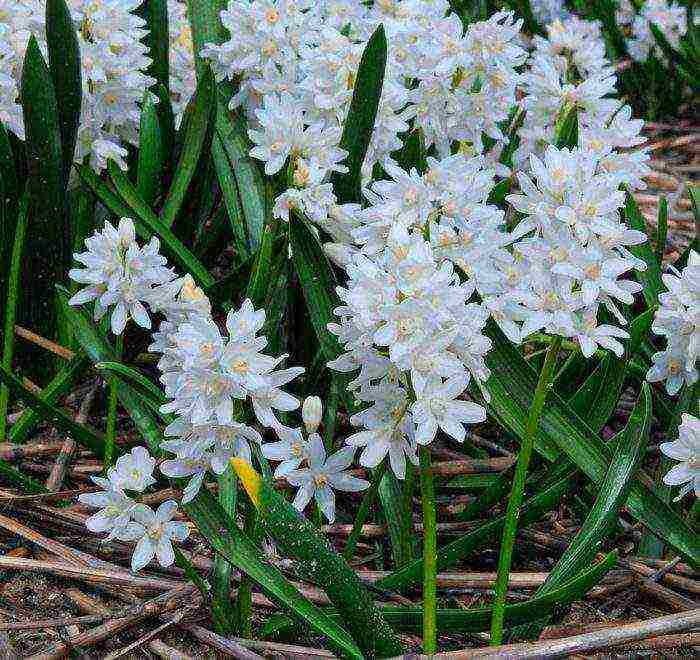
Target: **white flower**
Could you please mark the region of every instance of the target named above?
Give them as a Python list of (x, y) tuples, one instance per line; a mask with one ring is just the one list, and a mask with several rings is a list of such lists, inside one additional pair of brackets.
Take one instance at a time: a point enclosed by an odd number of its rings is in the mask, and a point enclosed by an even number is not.
[(138, 571), (146, 566), (156, 557), (159, 564), (163, 567), (171, 566), (175, 560), (172, 541), (182, 542), (189, 536), (189, 530), (186, 523), (171, 520), (177, 512), (177, 502), (169, 500), (160, 505), (155, 513), (150, 507), (143, 504), (138, 505), (133, 511), (133, 521), (116, 537), (120, 540), (129, 542), (138, 541), (132, 556), (131, 567), (134, 572)]
[(141, 493), (149, 486), (157, 482), (152, 473), (157, 462), (151, 456), (146, 448), (138, 446), (133, 448), (131, 452), (118, 458), (114, 466), (108, 470), (108, 478), (115, 488)]
[(124, 529), (131, 519), (131, 512), (137, 503), (129, 497), (109, 479), (93, 476), (92, 481), (105, 490), (93, 493), (87, 493), (79, 495), (78, 499), (83, 505), (101, 509), (86, 519), (85, 523), (88, 530), (95, 533), (110, 532), (106, 540), (110, 540), (116, 536)]
[(415, 381), (414, 385), (417, 401), (410, 407), (416, 427), (416, 443), (423, 445), (429, 444), (434, 440), (439, 428), (459, 442), (464, 441), (466, 434), (464, 425), (482, 422), (486, 420), (486, 410), (481, 406), (471, 402), (456, 400), (464, 392), (469, 384), (469, 373), (463, 372), (444, 381), (438, 377)]
[(329, 521), (333, 522), (335, 518), (335, 497), (334, 490), (350, 492), (356, 492), (367, 488), (369, 484), (366, 480), (358, 478), (346, 473), (354, 457), (355, 451), (352, 447), (347, 447), (327, 457), (323, 442), (317, 434), (312, 434), (309, 439), (310, 449), (308, 459), (308, 467), (287, 472), (285, 477), (289, 483), (299, 488), (293, 503), (296, 509), (302, 512), (313, 496), (320, 509)]
[(685, 495), (694, 492), (696, 497), (700, 497), (700, 419), (684, 412), (678, 431), (679, 435), (677, 440), (660, 444), (660, 449), (665, 455), (679, 462), (679, 464), (672, 468), (663, 478), (664, 483), (671, 486), (682, 485), (679, 495), (674, 499), (679, 500)]
[(291, 428), (280, 425), (273, 428), (280, 440), (275, 442), (266, 443), (262, 445), (262, 453), (267, 459), (280, 462), (273, 475), (277, 478), (284, 476), (289, 472), (297, 469), (304, 461), (308, 460), (310, 453), (310, 446), (308, 441), (304, 437), (300, 429)]

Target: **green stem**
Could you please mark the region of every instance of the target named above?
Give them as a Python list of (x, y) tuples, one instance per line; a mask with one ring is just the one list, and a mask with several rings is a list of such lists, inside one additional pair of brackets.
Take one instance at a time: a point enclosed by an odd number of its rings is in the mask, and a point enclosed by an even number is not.
[[(105, 472), (112, 466), (115, 450), (116, 432), (117, 410), (117, 403), (118, 377), (112, 376), (109, 383), (109, 388), (108, 411), (106, 427), (105, 444), (104, 467)], [(117, 361), (121, 361), (123, 350), (123, 333), (116, 337), (116, 353)]]
[[(234, 631), (230, 601), (231, 565), (222, 555), (217, 553), (215, 558), (213, 575), (214, 593), (219, 606), (219, 615), (214, 623), (217, 633), (230, 636)], [(218, 500), (224, 510), (232, 520), (235, 520), (237, 503), (237, 478), (232, 468), (228, 465), (225, 472), (218, 477)]]
[[(18, 213), (11, 259), (9, 277), (7, 283), (7, 293), (3, 342), (2, 368), (10, 373), (12, 367), (12, 361), (14, 349), (14, 331), (18, 298), (19, 284), (21, 269), (22, 256), (25, 240), (27, 221), (27, 195), (25, 194), (22, 199), (20, 208)], [(7, 413), (9, 401), (9, 389), (3, 385), (0, 389), (0, 441), (5, 441), (7, 425)]]
[(550, 345), (540, 374), (531, 405), (518, 457), (510, 496), (506, 512), (495, 587), (495, 596), (491, 624), (491, 645), (498, 645), (502, 644), (504, 619), (506, 603), (506, 594), (519, 515), (523, 497), (526, 478), (536, 436), (539, 428), (541, 415), (548, 393), (551, 388), (558, 354), (562, 340), (557, 336)]
[(415, 472), (413, 464), (407, 460), (405, 476), (402, 486), (402, 493), (401, 510), (403, 518), (401, 528), (400, 566), (407, 565), (413, 558), (413, 496), (415, 476)]
[(346, 561), (350, 561), (353, 554), (364, 523), (371, 507), (375, 500), (380, 483), (386, 471), (386, 461), (384, 461), (375, 469), (370, 486), (365, 493), (354, 520), (353, 527), (344, 548), (343, 555)]
[(437, 652), (437, 593), (436, 586), (437, 564), (437, 530), (435, 496), (429, 449), (424, 446), (420, 446), (420, 473), (423, 515), (423, 643), (424, 653), (429, 655)]

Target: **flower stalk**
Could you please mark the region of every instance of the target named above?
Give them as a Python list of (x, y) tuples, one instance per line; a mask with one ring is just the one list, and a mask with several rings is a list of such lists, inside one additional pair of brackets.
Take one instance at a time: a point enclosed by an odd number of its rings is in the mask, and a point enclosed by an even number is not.
[[(117, 400), (118, 378), (114, 374), (110, 379), (109, 384), (108, 415), (107, 415), (104, 460), (104, 469), (105, 473), (113, 465), (116, 437), (117, 405)], [(117, 361), (121, 361), (123, 350), (123, 334), (119, 334), (116, 338), (116, 357)]]
[(435, 494), (429, 449), (425, 446), (421, 446), (419, 453), (423, 519), (423, 642), (424, 652), (429, 655), (437, 652), (437, 595), (436, 586), (437, 564), (437, 532)]
[(502, 643), (507, 588), (520, 508), (523, 498), (527, 473), (534, 446), (534, 441), (539, 429), (542, 411), (553, 382), (556, 363), (562, 340), (560, 336), (555, 336), (548, 349), (529, 412), (514, 475), (512, 488), (507, 507), (495, 586), (495, 596), (491, 624), (491, 645), (498, 645)]

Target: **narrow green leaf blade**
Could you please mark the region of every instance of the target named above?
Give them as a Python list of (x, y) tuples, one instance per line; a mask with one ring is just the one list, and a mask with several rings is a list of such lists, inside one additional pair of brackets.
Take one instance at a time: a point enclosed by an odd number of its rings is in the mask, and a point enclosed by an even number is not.
[(75, 441), (81, 444), (98, 457), (102, 457), (104, 453), (104, 441), (101, 434), (73, 421), (70, 417), (59, 408), (48, 403), (40, 397), (25, 387), (17, 377), (2, 368), (0, 372), (0, 380), (8, 387), (12, 394), (24, 402), (57, 428), (71, 435)]
[(70, 231), (66, 216), (66, 204), (58, 109), (51, 76), (34, 36), (29, 41), (22, 71), (21, 90), (28, 162), (29, 224), (27, 235), (27, 253), (30, 257), (32, 273), (25, 301), (25, 320), (34, 331), (48, 338), (56, 337), (56, 308), (54, 304), (54, 283), (63, 281), (70, 263)]
[(165, 155), (158, 110), (152, 96), (147, 93), (142, 106), (139, 133), (139, 148), (137, 178), (137, 193), (150, 208), (160, 193), (164, 166), (164, 159)]
[(214, 114), (216, 110), (216, 88), (212, 72), (208, 67), (198, 82), (192, 113), (187, 124), (181, 156), (174, 174), (172, 183), (161, 212), (161, 222), (168, 227), (172, 227), (180, 210), (195, 172), (202, 153), (213, 128)]
[[(556, 393), (553, 392), (543, 413), (540, 433), (536, 441), (536, 449), (546, 457), (553, 458), (560, 451), (597, 485), (603, 480), (611, 459), (610, 450), (590, 428)], [(487, 331), (493, 342), (493, 347), (487, 358), (487, 363), (492, 375), (487, 385), (492, 396), (490, 409), (496, 420), (509, 431), (521, 438), (524, 431), (524, 422), (537, 379), (537, 375), (516, 349), (494, 325), (489, 324)], [(653, 492), (636, 479), (631, 490), (627, 505), (630, 513), (695, 565), (700, 565), (700, 540), (676, 513)]]
[(82, 99), (81, 56), (76, 32), (69, 8), (64, 0), (46, 0), (46, 32), (50, 71), (56, 96), (63, 161), (63, 179), (67, 181), (73, 161), (81, 111)]
[[(657, 303), (659, 294), (666, 290), (661, 278), (661, 271), (659, 263), (650, 244), (647, 241), (639, 245), (630, 246), (630, 251), (637, 257), (643, 260), (647, 266), (646, 270), (636, 275), (643, 287), (643, 294), (648, 307), (654, 307)], [(648, 233), (646, 222), (631, 194), (627, 191), (625, 210), (625, 217), (628, 225), (635, 230)]]
[(361, 169), (372, 135), (383, 86), (387, 55), (387, 43), (383, 26), (379, 25), (366, 44), (358, 69), (352, 98), (339, 147), (349, 152), (345, 162), (349, 171), (345, 174), (333, 173), (332, 182), (339, 203), (358, 202), (361, 198)]

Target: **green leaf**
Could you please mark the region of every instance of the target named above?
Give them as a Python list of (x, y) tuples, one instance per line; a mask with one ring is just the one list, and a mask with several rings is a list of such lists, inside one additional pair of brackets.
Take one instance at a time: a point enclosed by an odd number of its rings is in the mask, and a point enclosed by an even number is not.
[[(224, 100), (219, 96), (216, 120), (216, 135), (228, 160), (228, 170), (234, 175), (241, 207), (243, 211), (247, 233), (249, 250), (253, 252), (259, 247), (263, 228), (266, 224), (268, 187), (256, 162), (249, 156), (250, 144), (247, 137), (245, 122), (238, 112), (232, 113), (227, 110)], [(231, 221), (233, 224), (235, 212), (233, 198), (226, 200)], [(234, 232), (239, 231), (234, 227)], [(221, 175), (217, 168), (217, 174)], [(229, 182), (229, 193), (231, 193)]]
[(656, 252), (656, 259), (661, 269), (663, 266), (663, 258), (665, 253), (668, 231), (668, 205), (666, 197), (662, 197), (659, 203), (657, 221)]
[(29, 41), (22, 70), (21, 91), (27, 150), (29, 205), (29, 224), (27, 234), (27, 249), (32, 275), (28, 280), (24, 305), (26, 314), (24, 320), (34, 331), (48, 338), (55, 338), (56, 314), (53, 296), (54, 283), (62, 281), (70, 264), (70, 231), (66, 216), (66, 204), (58, 110), (51, 77), (36, 40), (32, 35)]
[(267, 560), (247, 536), (243, 534), (225, 513), (214, 497), (203, 488), (197, 497), (184, 507), (190, 517), (195, 523), (203, 536), (216, 552), (222, 555), (237, 568), (251, 577), (263, 590), (269, 596), (306, 622), (317, 632), (325, 636), (348, 657), (355, 658), (363, 657), (356, 644), (345, 630), (325, 613), (314, 606), (273, 566)]
[(136, 190), (126, 176), (118, 167), (114, 161), (109, 161), (108, 166), (110, 176), (118, 194), (130, 210), (130, 215), (134, 218), (137, 231), (143, 236), (147, 238), (152, 234), (156, 234), (173, 256), (180, 264), (186, 272), (190, 273), (200, 286), (205, 287), (212, 285), (215, 281), (204, 265), (182, 244), (169, 227), (165, 225), (139, 196)]
[(240, 482), (258, 511), (266, 531), (287, 555), (297, 560), (300, 572), (323, 589), (342, 617), (342, 621), (364, 653), (370, 656), (393, 656), (401, 653), (402, 645), (384, 620), (369, 593), (360, 582), (356, 574), (318, 531), (312, 523), (306, 519), (247, 463), (241, 459), (232, 459), (231, 463), (235, 469)]
[(71, 435), (74, 440), (85, 447), (98, 457), (102, 457), (104, 452), (104, 441), (101, 434), (73, 421), (67, 414), (57, 407), (50, 404), (24, 386), (20, 380), (3, 367), (0, 371), (0, 379), (9, 389), (11, 393), (40, 414), (42, 418), (48, 421), (60, 430)]
[(226, 31), (219, 18), (220, 11), (226, 8), (226, 0), (187, 0), (188, 13), (191, 25), (197, 75), (198, 79), (202, 76), (207, 65), (200, 56), (202, 49), (207, 43), (222, 43), (227, 37)]
[(149, 56), (152, 62), (146, 73), (154, 78), (167, 89), (169, 89), (169, 56), (168, 49), (169, 41), (167, 0), (151, 0), (145, 2), (138, 8), (138, 12), (146, 22), (147, 34), (143, 40), (149, 50)]
[[(9, 271), (6, 280), (7, 287), (4, 314), (2, 366), (7, 372), (11, 371), (14, 351), (14, 331), (20, 290), (21, 268), (24, 255), (27, 224), (28, 197), (26, 193), (22, 196), (13, 238), (13, 245)], [(0, 441), (4, 441), (7, 427), (7, 418), (9, 399), (9, 389), (3, 385), (0, 389)]]
[[(73, 358), (66, 363), (51, 381), (41, 392), (38, 396), (49, 405), (55, 404), (61, 396), (66, 395), (78, 376), (87, 369), (90, 361), (79, 351)], [(20, 444), (24, 442), (31, 431), (41, 420), (41, 414), (29, 407), (12, 426), (8, 436), (8, 442), (15, 444)]]
[(137, 193), (150, 208), (160, 193), (164, 168), (165, 153), (161, 133), (160, 121), (157, 108), (152, 96), (147, 92), (143, 103), (140, 121), (137, 184)]
[(387, 43), (383, 26), (379, 25), (366, 44), (358, 69), (351, 102), (339, 146), (349, 152), (345, 162), (349, 171), (345, 174), (334, 172), (331, 179), (338, 203), (359, 202), (361, 198), (361, 170), (374, 128), (375, 120), (382, 91), (387, 55)]
[(327, 329), (327, 325), (335, 320), (333, 309), (339, 304), (333, 293), (335, 289), (335, 279), (327, 259), (316, 237), (311, 231), (306, 221), (295, 213), (289, 223), (290, 244), (293, 262), (300, 282), (310, 317), (326, 362), (335, 359), (342, 352), (336, 337)]
[(214, 137), (212, 143), (212, 157), (217, 177), (233, 234), (237, 254), (241, 260), (249, 254), (249, 250), (245, 224), (245, 219), (238, 189), (234, 173), (218, 132)]
[(565, 108), (557, 119), (556, 124), (556, 132), (555, 143), (556, 147), (560, 149), (565, 147), (571, 149), (578, 147), (578, 111), (576, 105), (568, 110)]
[(4, 482), (12, 484), (19, 488), (23, 493), (32, 494), (38, 494), (48, 492), (45, 486), (25, 475), (5, 461), (0, 459), (0, 478)]
[[(610, 450), (590, 428), (556, 393), (552, 392), (542, 416), (540, 433), (536, 441), (536, 449), (551, 460), (560, 451), (596, 484), (601, 484), (612, 458)], [(519, 437), (524, 433), (524, 422), (537, 379), (537, 375), (513, 346), (493, 324), (489, 324), (487, 332), (493, 342), (493, 347), (487, 357), (487, 365), (491, 371), (491, 377), (487, 384), (492, 400), (489, 407), (496, 420), (505, 428)], [(627, 505), (631, 514), (695, 565), (700, 565), (700, 541), (678, 515), (653, 492), (637, 480), (632, 487)]]
[(227, 627), (231, 624), (226, 606), (221, 601), (217, 594), (213, 592), (210, 586), (199, 574), (197, 570), (186, 556), (177, 548), (177, 547), (173, 547), (177, 566), (184, 570), (186, 578), (194, 584), (200, 592), (206, 603), (210, 602), (212, 618), (216, 627), (220, 629)]
[(46, 32), (50, 71), (56, 98), (63, 159), (63, 171), (64, 181), (67, 181), (73, 161), (82, 103), (81, 56), (75, 26), (65, 0), (46, 0)]
[[(647, 241), (639, 245), (630, 246), (630, 251), (637, 257), (643, 260), (647, 266), (646, 270), (642, 272), (635, 271), (636, 275), (643, 287), (643, 294), (648, 307), (654, 307), (657, 303), (659, 294), (665, 291), (665, 287), (662, 282), (660, 265), (648, 241)], [(647, 233), (647, 226), (644, 218), (639, 210), (638, 206), (631, 194), (627, 192), (626, 196), (625, 215), (626, 222), (632, 229)]]
[(99, 362), (94, 365), (96, 370), (104, 371), (117, 376), (134, 389), (149, 398), (158, 405), (166, 404), (167, 400), (162, 390), (142, 374), (136, 370), (119, 362)]
[(180, 159), (174, 174), (172, 183), (161, 212), (161, 222), (168, 227), (173, 227), (184, 200), (206, 144), (211, 135), (216, 109), (216, 90), (213, 75), (210, 68), (207, 68), (199, 81), (193, 103), (192, 113), (188, 120)]
[(571, 579), (587, 565), (599, 550), (599, 546), (616, 521), (620, 512), (626, 501), (648, 442), (651, 419), (651, 396), (648, 384), (642, 386), (640, 396), (623, 432), (617, 442), (612, 461), (600, 486), (594, 505), (579, 531), (536, 595), (542, 595)]
[[(91, 319), (85, 314), (84, 310), (77, 309), (68, 305), (68, 295), (66, 291), (59, 288), (59, 301), (76, 340), (93, 363), (116, 362), (116, 355), (114, 350), (104, 337), (100, 335)], [(117, 395), (120, 402), (129, 414), (130, 418), (143, 437), (152, 453), (157, 456), (161, 454), (160, 445), (162, 438), (161, 429), (148, 408), (144, 404), (143, 397), (121, 379), (117, 384)]]

